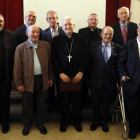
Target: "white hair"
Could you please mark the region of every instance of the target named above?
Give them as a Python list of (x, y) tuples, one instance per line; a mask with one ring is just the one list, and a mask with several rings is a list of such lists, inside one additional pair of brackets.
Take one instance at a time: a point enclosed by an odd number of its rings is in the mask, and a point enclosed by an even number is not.
[(91, 13), (88, 18), (88, 20), (91, 15), (96, 15), (97, 17), (99, 16), (95, 13)]
[(112, 29), (114, 35), (114, 29), (110, 26), (106, 26), (102, 29), (102, 33), (104, 33), (104, 29), (107, 27), (110, 27), (108, 28)]
[(62, 20), (62, 24), (63, 26), (63, 21), (66, 19), (71, 19), (73, 25), (74, 23), (74, 19), (73, 18), (69, 16), (65, 16)]
[(129, 9), (126, 7), (122, 7), (118, 9), (118, 15), (119, 13), (121, 8), (125, 8), (127, 11), (129, 15)]

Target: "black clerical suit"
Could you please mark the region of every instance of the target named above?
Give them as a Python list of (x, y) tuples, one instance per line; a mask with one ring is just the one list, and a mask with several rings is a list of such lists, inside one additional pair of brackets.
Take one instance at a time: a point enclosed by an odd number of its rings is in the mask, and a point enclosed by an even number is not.
[[(102, 30), (103, 29), (97, 28), (95, 28), (92, 32), (91, 29), (88, 27), (80, 29), (79, 28), (79, 32), (78, 33), (84, 36), (84, 39), (86, 43), (87, 50), (89, 50), (89, 47), (91, 43), (96, 42), (102, 40), (101, 36), (100, 35), (100, 34)], [(88, 91), (89, 88), (86, 82), (87, 78), (87, 69), (83, 77), (82, 88), (82, 109), (84, 109), (88, 103), (89, 102), (89, 98)]]
[[(110, 26), (114, 29), (114, 33), (112, 41), (117, 44), (121, 45), (121, 47), (124, 43), (124, 42), (121, 29), (120, 24), (119, 22)], [(137, 37), (137, 24), (131, 22), (127, 22), (127, 38), (126, 42), (127, 42)]]
[[(28, 39), (28, 36), (26, 34), (26, 30), (27, 28), (25, 24), (16, 29), (15, 34), (16, 38), (17, 36), (18, 44), (20, 44), (24, 42)], [(40, 32), (39, 36), (39, 40), (42, 40), (42, 33), (41, 35), (42, 30), (43, 29), (39, 28)]]
[[(52, 64), (54, 71), (57, 76), (59, 76), (59, 74), (64, 73), (69, 77), (75, 77), (76, 75), (79, 71), (84, 72), (87, 64), (87, 53), (86, 48), (83, 37), (80, 35), (76, 33), (72, 33), (72, 34), (71, 38), (68, 38), (65, 34), (63, 35), (59, 35), (53, 38), (52, 47)], [(71, 91), (69, 92), (62, 92), (62, 111), (61, 109), (62, 117), (61, 124), (66, 125), (68, 124), (71, 118), (70, 115), (70, 103), (72, 107), (72, 120), (74, 124), (80, 124), (81, 122), (81, 109), (80, 105), (81, 95), (80, 91)], [(70, 54), (72, 57), (69, 63), (69, 59), (66, 57), (69, 55), (68, 50), (70, 50), (71, 47), (71, 53)], [(71, 46), (71, 44), (72, 45), (72, 49)], [(66, 44), (67, 42), (67, 46)]]
[(17, 44), (17, 40), (14, 34), (3, 30), (1, 31), (0, 32), (0, 79), (1, 77), (0, 82), (0, 122), (4, 123), (8, 123), (9, 119), (10, 105), (10, 96), (11, 86), (13, 74), (13, 69), (14, 55)]
[(138, 128), (140, 132), (140, 62), (138, 44), (136, 39), (132, 39), (134, 40), (129, 41), (123, 45), (122, 50), (119, 57), (118, 64), (118, 70), (121, 78), (124, 76), (128, 76), (130, 79), (127, 81), (123, 83), (125, 94), (127, 104), (128, 112), (129, 122), (129, 126), (131, 131), (137, 131)]
[[(55, 99), (55, 85), (54, 87), (55, 83), (55, 81), (53, 85), (54, 86), (49, 87), (49, 92), (47, 98), (48, 112), (50, 111), (51, 112), (55, 109), (59, 111), (60, 109), (60, 101), (59, 97), (60, 98), (59, 92), (57, 89), (57, 99)], [(52, 41), (53, 39), (51, 33), (50, 27), (48, 28), (43, 31), (42, 32), (42, 40), (47, 41), (50, 45), (51, 47), (52, 45)], [(58, 26), (58, 33), (59, 35), (64, 34), (64, 32), (61, 27)], [(58, 84), (60, 83), (56, 83), (56, 86), (58, 90)]]
[[(88, 80), (87, 82), (90, 87), (93, 101), (93, 123), (97, 125), (101, 122), (103, 124), (104, 124), (108, 123), (109, 115), (109, 108), (110, 100), (113, 94), (113, 92), (112, 92), (116, 87), (117, 74), (116, 70), (118, 57), (120, 52), (121, 48), (120, 46), (112, 42), (111, 43), (111, 55), (106, 64), (105, 62), (102, 50), (102, 43), (100, 40), (99, 42), (93, 43), (90, 45), (89, 54), (89, 58), (88, 63), (89, 61), (88, 72)], [(100, 116), (101, 103), (102, 105), (101, 115)]]

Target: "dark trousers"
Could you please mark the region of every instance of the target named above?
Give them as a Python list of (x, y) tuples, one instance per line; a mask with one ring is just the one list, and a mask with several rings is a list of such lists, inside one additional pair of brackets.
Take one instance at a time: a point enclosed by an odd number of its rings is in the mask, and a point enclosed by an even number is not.
[(113, 90), (111, 89), (106, 89), (103, 84), (102, 86), (98, 88), (92, 87), (90, 87), (92, 99), (93, 101), (93, 123), (97, 124), (102, 123), (100, 124), (104, 124), (108, 123), (109, 119), (109, 108), (111, 96), (112, 93), (113, 95)]
[(129, 96), (126, 92), (125, 94), (127, 106), (128, 116), (129, 122), (129, 126), (130, 130), (134, 131), (138, 129), (140, 130), (140, 84), (139, 82), (139, 86), (136, 92), (130, 95)]
[[(60, 94), (62, 94), (61, 98), (62, 96), (62, 107), (61, 111), (62, 115), (61, 124), (66, 125), (72, 120), (73, 124), (80, 124), (81, 122), (81, 91), (71, 91), (67, 92), (63, 92)], [(70, 103), (71, 105), (71, 112), (70, 109)]]
[(24, 127), (30, 127), (32, 124), (33, 108), (34, 104), (35, 105), (36, 111), (36, 125), (39, 127), (41, 127), (43, 124), (45, 117), (44, 115), (45, 111), (45, 107), (47, 95), (48, 90), (43, 92), (43, 85), (42, 76), (40, 75), (36, 75), (38, 76), (34, 76), (34, 82), (33, 93), (26, 91), (22, 93), (22, 109), (23, 123)]
[(5, 70), (0, 69), (0, 122), (4, 123), (2, 122), (7, 123), (9, 120), (10, 104), (10, 94), (11, 86), (7, 86), (6, 81), (6, 77)]

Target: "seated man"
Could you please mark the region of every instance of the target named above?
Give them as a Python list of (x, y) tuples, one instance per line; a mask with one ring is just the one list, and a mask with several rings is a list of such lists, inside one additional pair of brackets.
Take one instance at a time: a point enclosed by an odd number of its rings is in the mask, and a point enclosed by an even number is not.
[(32, 124), (33, 107), (33, 103), (35, 105), (36, 109), (36, 123), (37, 127), (40, 131), (40, 133), (44, 134), (48, 133), (46, 129), (43, 125), (44, 119), (44, 115), (46, 99), (47, 97), (48, 87), (52, 86), (53, 82), (53, 71), (51, 66), (50, 53), (51, 52), (49, 43), (42, 41), (39, 40), (39, 29), (36, 25), (32, 25), (27, 28), (27, 29), (26, 33), (28, 37), (28, 40), (18, 46), (15, 53), (14, 66), (14, 71), (15, 83), (17, 87), (17, 88), (22, 94), (22, 112), (24, 129), (23, 130), (23, 135), (27, 135), (29, 134), (29, 130)]
[[(78, 34), (73, 32), (75, 25), (73, 19), (70, 17), (64, 17), (62, 21), (62, 29), (64, 30), (65, 34), (59, 35), (53, 38), (52, 47), (52, 65), (54, 69), (55, 74), (61, 78), (63, 82), (65, 82), (69, 83), (70, 81), (70, 77), (74, 77), (73, 78), (72, 82), (75, 83), (79, 82), (82, 79), (84, 71), (85, 71), (87, 62), (87, 53), (86, 48), (83, 37), (82, 36)], [(75, 125), (75, 129), (79, 132), (83, 131), (82, 130), (81, 123), (81, 92), (80, 90), (78, 91), (69, 91), (61, 92), (62, 107), (61, 112), (62, 116), (60, 130), (61, 132), (65, 132), (68, 124), (71, 120), (71, 118), (74, 125)], [(70, 103), (71, 105), (71, 109), (72, 111), (70, 113)]]

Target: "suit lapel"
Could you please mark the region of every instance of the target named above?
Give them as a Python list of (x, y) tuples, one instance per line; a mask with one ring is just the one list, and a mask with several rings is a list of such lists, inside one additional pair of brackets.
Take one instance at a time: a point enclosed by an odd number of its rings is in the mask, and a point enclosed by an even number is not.
[(52, 38), (50, 28), (49, 28), (47, 32), (47, 34), (49, 42), (52, 42)]
[(135, 38), (133, 47), (134, 49), (134, 56), (136, 56), (136, 61), (139, 61), (140, 60), (139, 57), (139, 53), (137, 40)]
[(102, 51), (102, 41), (98, 44), (97, 48), (97, 52), (99, 59), (105, 63), (104, 57)]
[(118, 21), (117, 29), (115, 30), (117, 30), (119, 34), (118, 33), (118, 37), (121, 41), (121, 42), (125, 43), (124, 42), (121, 29), (120, 24)]

